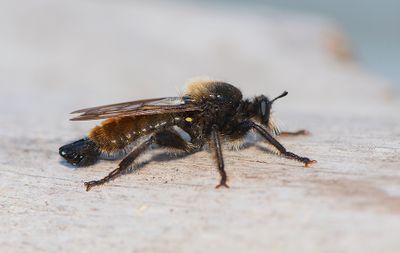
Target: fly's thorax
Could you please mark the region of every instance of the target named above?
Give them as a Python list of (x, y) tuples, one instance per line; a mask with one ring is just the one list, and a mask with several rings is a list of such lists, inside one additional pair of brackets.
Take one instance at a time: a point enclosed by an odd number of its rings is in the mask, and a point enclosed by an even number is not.
[(188, 85), (187, 94), (190, 97), (197, 103), (201, 104), (202, 103), (210, 102), (215, 103), (220, 105), (227, 104), (238, 104), (242, 98), (242, 94), (240, 90), (232, 85), (231, 84), (219, 81), (205, 80), (207, 81), (199, 81), (193, 82)]
[(202, 112), (198, 115), (199, 123), (203, 125), (205, 129), (209, 129), (210, 126), (216, 124), (222, 129), (236, 113), (242, 98), (242, 94), (240, 90), (232, 85), (224, 82), (216, 81), (199, 81), (190, 84), (187, 93), (197, 105), (203, 108)]

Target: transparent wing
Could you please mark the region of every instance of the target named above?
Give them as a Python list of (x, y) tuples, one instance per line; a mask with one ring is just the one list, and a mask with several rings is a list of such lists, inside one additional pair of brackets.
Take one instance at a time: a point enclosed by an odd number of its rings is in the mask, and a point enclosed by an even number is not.
[(142, 100), (138, 100), (129, 102), (107, 105), (83, 109), (72, 112), (72, 114), (79, 113), (80, 115), (71, 119), (71, 120), (75, 121), (90, 120), (103, 119), (115, 117), (146, 115), (173, 113), (183, 112), (190, 111), (197, 111), (201, 110), (199, 107), (192, 103), (192, 100), (187, 97), (166, 97), (164, 98), (159, 98)]

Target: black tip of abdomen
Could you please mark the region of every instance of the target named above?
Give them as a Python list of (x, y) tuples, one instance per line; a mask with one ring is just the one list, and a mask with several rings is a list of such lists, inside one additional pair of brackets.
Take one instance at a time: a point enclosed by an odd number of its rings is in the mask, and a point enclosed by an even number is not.
[(99, 149), (93, 141), (88, 138), (85, 138), (63, 146), (59, 148), (59, 154), (64, 158), (70, 163), (75, 166), (81, 167), (86, 166), (92, 165), (92, 164), (96, 163), (100, 155)]

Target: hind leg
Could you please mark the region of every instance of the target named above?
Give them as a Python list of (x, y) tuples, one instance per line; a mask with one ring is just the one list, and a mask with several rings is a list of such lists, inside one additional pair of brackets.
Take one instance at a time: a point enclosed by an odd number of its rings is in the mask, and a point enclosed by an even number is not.
[(137, 157), (143, 153), (154, 143), (158, 144), (162, 147), (166, 147), (173, 148), (186, 151), (186, 152), (191, 153), (198, 148), (191, 143), (184, 140), (173, 130), (166, 130), (154, 134), (146, 141), (141, 144), (125, 157), (119, 164), (118, 168), (109, 173), (107, 176), (102, 179), (88, 182), (85, 182), (86, 190), (89, 191), (92, 187), (96, 186), (101, 185), (109, 181), (114, 179), (126, 171), (132, 164)]
[(86, 182), (84, 184), (86, 187), (86, 191), (89, 191), (92, 187), (96, 186), (101, 185), (117, 177), (128, 169), (134, 161), (138, 156), (146, 151), (155, 140), (155, 136), (151, 136), (150, 138), (141, 144), (125, 157), (119, 164), (118, 168), (109, 173), (107, 176), (102, 179)]

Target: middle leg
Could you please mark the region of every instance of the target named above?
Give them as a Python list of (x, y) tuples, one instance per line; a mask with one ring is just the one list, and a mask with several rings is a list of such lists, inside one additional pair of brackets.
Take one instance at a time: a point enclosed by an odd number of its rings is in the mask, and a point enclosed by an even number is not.
[(211, 137), (211, 143), (210, 147), (214, 149), (218, 167), (219, 172), (221, 177), (220, 182), (216, 187), (217, 188), (223, 186), (227, 188), (229, 188), (229, 187), (226, 182), (227, 181), (227, 177), (226, 173), (224, 169), (224, 163), (221, 145), (218, 128), (215, 124), (212, 128)]

